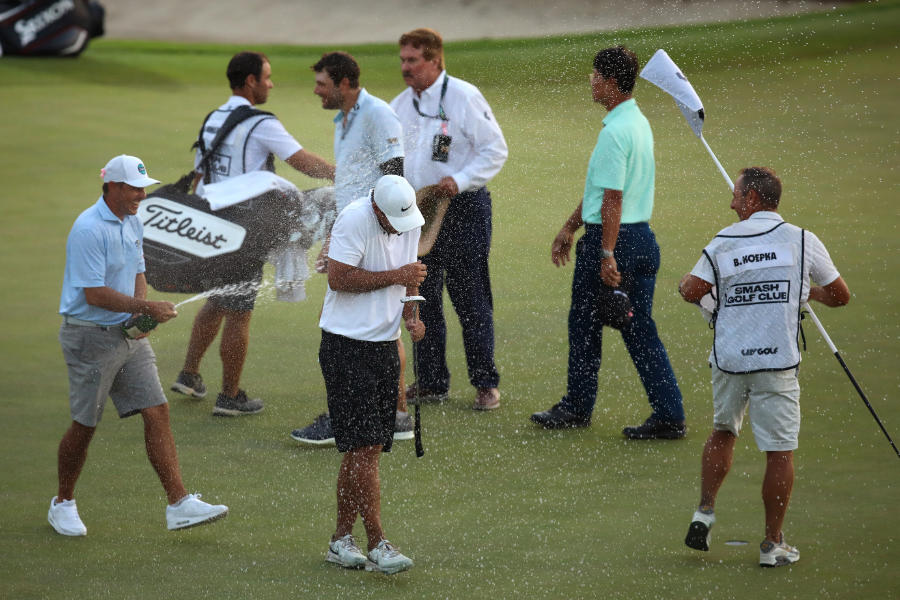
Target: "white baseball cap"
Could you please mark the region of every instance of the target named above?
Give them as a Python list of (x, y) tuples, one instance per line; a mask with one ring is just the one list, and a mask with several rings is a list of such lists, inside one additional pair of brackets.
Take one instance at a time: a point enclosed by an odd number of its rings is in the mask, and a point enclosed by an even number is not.
[(123, 182), (131, 186), (141, 188), (160, 183), (159, 181), (148, 177), (146, 168), (141, 160), (136, 157), (123, 154), (115, 157), (108, 162), (101, 172), (104, 182)]
[(379, 209), (383, 212), (393, 228), (402, 234), (424, 224), (424, 219), (416, 203), (415, 191), (405, 178), (397, 175), (384, 175), (378, 181), (374, 189), (374, 200)]

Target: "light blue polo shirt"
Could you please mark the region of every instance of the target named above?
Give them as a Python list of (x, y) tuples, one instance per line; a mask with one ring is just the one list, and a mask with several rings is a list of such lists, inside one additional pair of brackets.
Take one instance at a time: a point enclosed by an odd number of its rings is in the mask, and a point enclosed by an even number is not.
[(603, 120), (604, 127), (600, 132), (588, 166), (583, 199), (582, 218), (585, 223), (602, 224), (601, 211), (604, 192), (607, 189), (623, 191), (621, 224), (647, 222), (651, 218), (654, 200), (655, 163), (653, 151), (653, 137), (649, 123), (632, 98), (616, 106)]
[(121, 221), (111, 211), (102, 197), (77, 218), (70, 232), (66, 247), (66, 261), (59, 313), (102, 325), (115, 325), (126, 320), (131, 314), (114, 312), (87, 304), (83, 288), (107, 287), (129, 296), (133, 296), (136, 275), (145, 271), (142, 247), (143, 225), (137, 216), (128, 215)]
[(391, 159), (404, 156), (402, 126), (398, 117), (391, 107), (384, 101), (371, 95), (363, 88), (360, 92), (356, 105), (349, 112), (346, 127), (343, 123), (344, 112), (340, 110), (334, 120), (335, 125), (334, 152), (336, 168), (335, 179), (335, 197), (338, 212), (355, 200), (368, 194), (383, 173), (378, 166)]

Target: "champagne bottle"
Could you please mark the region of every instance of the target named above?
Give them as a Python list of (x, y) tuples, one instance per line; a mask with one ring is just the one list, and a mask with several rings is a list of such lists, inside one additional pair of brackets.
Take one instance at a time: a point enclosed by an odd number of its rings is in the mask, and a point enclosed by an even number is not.
[(142, 315), (132, 316), (121, 325), (123, 331), (126, 337), (133, 339), (145, 334), (152, 330), (158, 325), (157, 321), (148, 315), (140, 314)]

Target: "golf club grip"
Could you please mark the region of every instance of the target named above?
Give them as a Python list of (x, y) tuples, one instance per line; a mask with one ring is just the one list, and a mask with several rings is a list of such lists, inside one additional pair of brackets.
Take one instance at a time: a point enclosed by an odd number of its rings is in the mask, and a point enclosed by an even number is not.
[(418, 403), (415, 406), (414, 431), (415, 454), (419, 459), (424, 455), (424, 451), (422, 442), (421, 433), (420, 407)]

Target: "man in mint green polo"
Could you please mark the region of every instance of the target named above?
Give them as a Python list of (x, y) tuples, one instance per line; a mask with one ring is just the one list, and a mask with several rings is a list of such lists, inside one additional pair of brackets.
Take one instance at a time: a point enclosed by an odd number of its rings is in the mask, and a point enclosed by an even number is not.
[(680, 439), (686, 434), (681, 393), (651, 314), (656, 275), (660, 264), (660, 250), (648, 222), (653, 210), (655, 167), (652, 130), (631, 95), (639, 69), (636, 56), (623, 46), (602, 49), (594, 59), (591, 83), (593, 101), (603, 105), (608, 111), (588, 165), (583, 199), (552, 243), (551, 258), (558, 267), (568, 262), (575, 232), (584, 224), (585, 233), (576, 245), (576, 260), (568, 325), (569, 345), (567, 394), (550, 409), (532, 415), (531, 420), (548, 429), (589, 426), (597, 395), (604, 320), (603, 315), (610, 311), (611, 288), (618, 288), (630, 297), (633, 314), (630, 322), (621, 329), (623, 340), (645, 389), (653, 412), (641, 426), (624, 428), (623, 433), (629, 439)]

